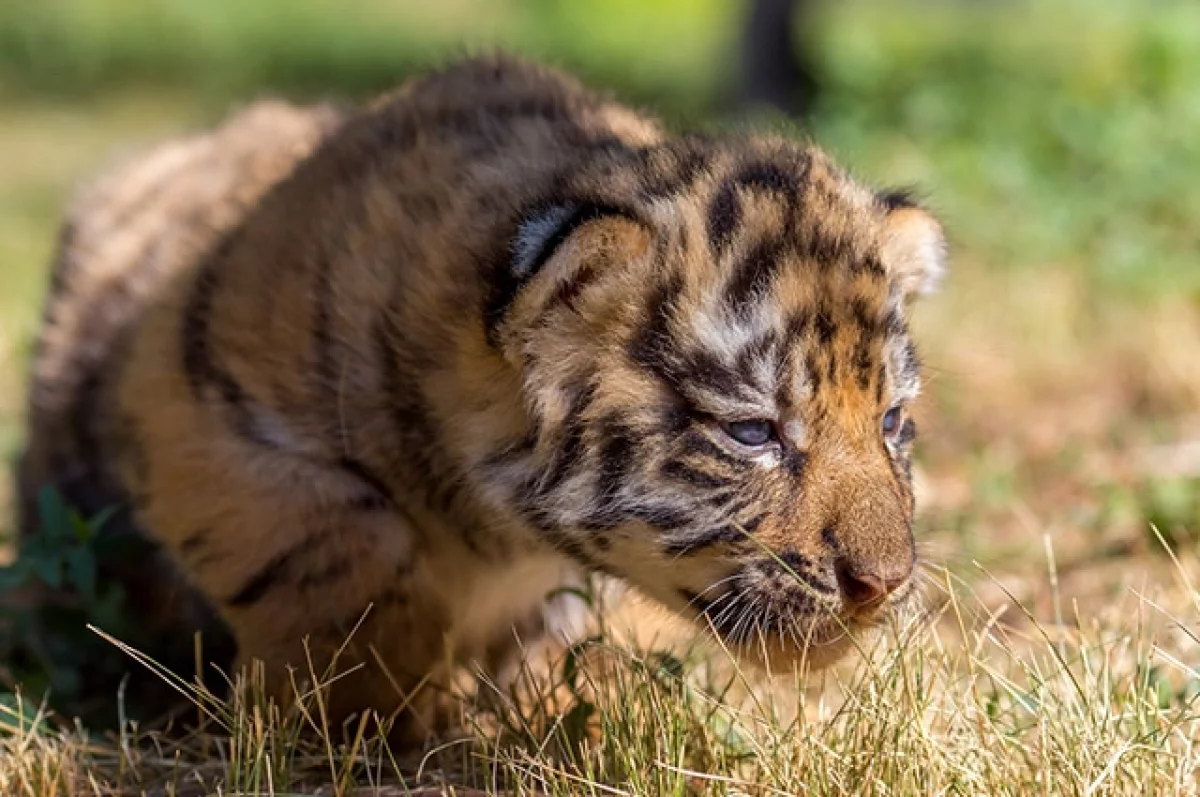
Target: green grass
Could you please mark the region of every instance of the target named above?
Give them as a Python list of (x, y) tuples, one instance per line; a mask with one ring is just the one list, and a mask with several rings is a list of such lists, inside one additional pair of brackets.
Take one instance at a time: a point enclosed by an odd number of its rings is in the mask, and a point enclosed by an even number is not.
[[(618, 610), (600, 644), (551, 699), (474, 714), (477, 731), (424, 761), (394, 760), (373, 732), (322, 728), (316, 713), (273, 714), (247, 682), (237, 701), (185, 687), (212, 715), (184, 739), (125, 725), (115, 738), (85, 731), (31, 699), (0, 724), (0, 795), (305, 793), (322, 784), (342, 795), (379, 781), (431, 782), (457, 772), (526, 794), (1159, 794), (1200, 792), (1199, 560), (1200, 518), (1200, 266), (1200, 7), (1186, 2), (963, 3), (858, 1), (828, 5), (816, 38), (823, 93), (809, 132), (855, 171), (876, 184), (914, 184), (947, 223), (955, 248), (946, 292), (919, 308), (916, 326), (929, 368), (928, 399), (920, 411), (920, 537), (930, 561), (930, 626), (900, 629), (863, 662), (805, 682), (740, 672), (720, 653), (627, 636), (619, 622), (659, 628), (661, 618), (640, 606)], [(13, 451), (19, 439), (24, 367), (60, 211), (72, 185), (124, 149), (218, 119), (230, 106), (262, 94), (364, 96), (435, 60), (500, 43), (560, 62), (677, 122), (772, 125), (732, 113), (739, 6), (727, 1), (449, 0), (439, 3), (314, 0), (42, 0), (0, 5), (0, 448)]]

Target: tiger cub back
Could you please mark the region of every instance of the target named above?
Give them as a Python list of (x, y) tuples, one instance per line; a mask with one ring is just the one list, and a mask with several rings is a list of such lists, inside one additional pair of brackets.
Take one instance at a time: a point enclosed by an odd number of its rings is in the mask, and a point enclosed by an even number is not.
[[(86, 518), (116, 508), (103, 533), (142, 537), (134, 519), (132, 495), (112, 471), (113, 453), (104, 441), (115, 416), (108, 412), (120, 362), (143, 312), (165, 285), (239, 221), (247, 209), (340, 123), (340, 113), (331, 106), (298, 108), (276, 101), (261, 101), (246, 108), (216, 130), (166, 142), (110, 169), (79, 191), (67, 211), (60, 235), (34, 358), (27, 413), (29, 429), (27, 445), (16, 467), (17, 529), (24, 538), (39, 530), (38, 500), (45, 487), (53, 487)], [(169, 556), (153, 554), (150, 562), (138, 554), (122, 565), (108, 566), (101, 576), (125, 586), (128, 603), (148, 633), (139, 640), (157, 660), (184, 665), (191, 664), (191, 629), (207, 629), (210, 654), (227, 661), (220, 627), (207, 601), (188, 585)], [(93, 692), (110, 695), (117, 684), (91, 684)], [(155, 635), (175, 640), (159, 650), (150, 646)]]

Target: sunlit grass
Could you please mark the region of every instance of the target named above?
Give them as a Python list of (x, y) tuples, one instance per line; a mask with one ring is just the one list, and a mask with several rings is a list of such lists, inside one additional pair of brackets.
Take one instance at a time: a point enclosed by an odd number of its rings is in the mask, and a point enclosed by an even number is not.
[(0, 788), (11, 797), (122, 794), (311, 794), (323, 783), (327, 794), (402, 794), (419, 784), (449, 794), (449, 782), (509, 794), (715, 794), (1189, 794), (1200, 786), (1200, 678), (1195, 659), (1200, 599), (1188, 581), (1200, 572), (1193, 556), (1159, 572), (1166, 580), (1153, 587), (1129, 588), (1102, 610), (1063, 604), (1059, 622), (1037, 621), (1028, 607), (1012, 601), (1000, 613), (943, 570), (929, 573), (934, 620), (892, 628), (868, 649), (867, 659), (817, 678), (762, 674), (741, 668), (711, 645), (662, 649), (639, 648), (612, 629), (546, 670), (526, 670), (527, 688), (511, 699), (481, 687), (490, 696), (468, 712), (466, 723), (476, 731), (415, 756), (393, 755), (374, 717), (331, 730), (320, 720), (319, 690), (287, 712), (262, 697), (256, 677), (236, 679), (231, 696), (179, 680), (207, 723), (204, 730), (171, 736), (127, 727), (107, 740), (90, 739), (77, 730), (60, 728), (34, 705), (19, 703), (4, 709)]

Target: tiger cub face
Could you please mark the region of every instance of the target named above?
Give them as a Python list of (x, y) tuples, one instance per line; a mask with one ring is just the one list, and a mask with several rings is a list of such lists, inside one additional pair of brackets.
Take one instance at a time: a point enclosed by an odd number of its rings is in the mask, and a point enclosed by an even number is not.
[(664, 604), (705, 623), (736, 651), (777, 664), (827, 665), (852, 646), (854, 633), (872, 626), (914, 593), (913, 495), (909, 455), (916, 428), (907, 411), (919, 388), (918, 361), (906, 321), (909, 298), (932, 287), (943, 268), (944, 237), (934, 219), (902, 195), (879, 195), (853, 182), (816, 149), (762, 139), (698, 145), (653, 155), (688, 175), (673, 191), (648, 190), (645, 159), (605, 163), (526, 212), (512, 240), (511, 278), (522, 286), (496, 331), (506, 357), (523, 370), (526, 407), (533, 426), (529, 473), (514, 498), (526, 519), (556, 546), (591, 568), (622, 577)]

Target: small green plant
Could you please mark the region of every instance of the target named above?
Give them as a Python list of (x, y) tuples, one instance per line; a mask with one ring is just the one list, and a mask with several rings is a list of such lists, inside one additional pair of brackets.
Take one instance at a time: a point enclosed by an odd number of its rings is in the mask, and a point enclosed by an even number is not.
[(111, 677), (119, 679), (130, 662), (87, 628), (90, 624), (123, 638), (136, 633), (125, 591), (117, 580), (103, 577), (107, 566), (145, 554), (149, 544), (135, 536), (101, 533), (120, 509), (112, 506), (88, 518), (67, 504), (61, 493), (48, 486), (39, 493), (38, 507), (41, 524), (35, 533), (15, 541), (19, 556), (10, 564), (0, 568), (0, 661), (5, 662), (5, 678), (34, 701), (46, 696), (55, 709), (96, 718), (97, 706), (87, 706), (88, 685)]
[[(1168, 547), (1172, 550), (1187, 550), (1193, 548), (1200, 537), (1200, 478), (1158, 479), (1145, 486), (1138, 496), (1141, 510), (1145, 518), (1147, 531), (1150, 536), (1152, 550), (1165, 553)], [(1163, 542), (1156, 540), (1160, 534)]]

